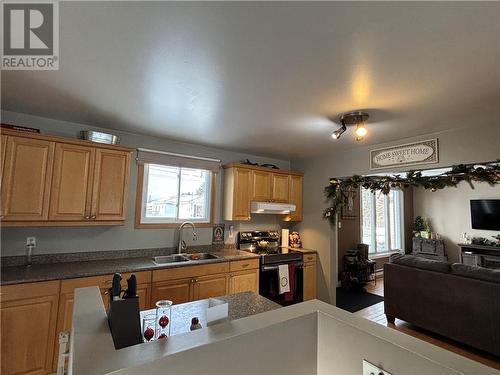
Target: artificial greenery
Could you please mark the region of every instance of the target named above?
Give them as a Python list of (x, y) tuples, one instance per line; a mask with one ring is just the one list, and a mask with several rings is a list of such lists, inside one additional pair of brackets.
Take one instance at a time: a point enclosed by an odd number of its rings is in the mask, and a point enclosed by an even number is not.
[(440, 174), (432, 176), (424, 176), (422, 171), (410, 171), (404, 175), (384, 175), (362, 176), (356, 175), (346, 178), (335, 178), (330, 180), (330, 184), (325, 189), (325, 194), (329, 207), (324, 210), (323, 217), (335, 225), (337, 215), (341, 210), (343, 206), (347, 204), (349, 197), (349, 192), (360, 187), (367, 189), (373, 192), (378, 191), (384, 194), (388, 194), (393, 189), (402, 189), (410, 187), (422, 187), (429, 190), (434, 191), (450, 187), (455, 187), (460, 183), (464, 181), (468, 183), (473, 190), (474, 188), (473, 182), (485, 182), (491, 185), (500, 184), (500, 159), (495, 162), (479, 166), (476, 164), (463, 164), (452, 166), (450, 171)]
[(414, 221), (413, 226), (413, 230), (417, 232), (420, 232), (425, 230), (425, 225), (424, 220), (421, 216), (417, 216)]

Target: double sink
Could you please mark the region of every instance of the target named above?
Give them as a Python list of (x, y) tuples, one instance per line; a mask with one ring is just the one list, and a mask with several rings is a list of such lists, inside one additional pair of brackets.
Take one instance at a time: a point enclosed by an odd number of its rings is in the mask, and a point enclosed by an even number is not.
[(212, 259), (216, 259), (219, 257), (210, 253), (196, 253), (192, 254), (177, 254), (165, 256), (157, 256), (153, 258), (153, 262), (158, 265), (173, 263), (192, 261), (198, 261)]

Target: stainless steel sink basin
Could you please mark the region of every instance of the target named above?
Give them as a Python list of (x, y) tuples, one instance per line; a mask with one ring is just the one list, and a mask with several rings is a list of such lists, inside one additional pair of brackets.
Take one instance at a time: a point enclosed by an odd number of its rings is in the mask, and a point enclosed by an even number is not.
[(157, 264), (163, 264), (181, 262), (185, 262), (189, 260), (185, 256), (181, 255), (169, 255), (167, 256), (157, 256), (153, 258), (153, 262)]
[(186, 256), (189, 260), (194, 261), (200, 260), (215, 259), (219, 257), (215, 255), (210, 253), (195, 253), (193, 254), (187, 254)]

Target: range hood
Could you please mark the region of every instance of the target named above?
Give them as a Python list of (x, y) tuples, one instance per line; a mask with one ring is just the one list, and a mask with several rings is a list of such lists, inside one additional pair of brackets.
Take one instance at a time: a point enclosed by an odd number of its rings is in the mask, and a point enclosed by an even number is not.
[(263, 202), (251, 202), (251, 213), (272, 214), (287, 214), (291, 212), (296, 210), (296, 205), (292, 204), (285, 203)]

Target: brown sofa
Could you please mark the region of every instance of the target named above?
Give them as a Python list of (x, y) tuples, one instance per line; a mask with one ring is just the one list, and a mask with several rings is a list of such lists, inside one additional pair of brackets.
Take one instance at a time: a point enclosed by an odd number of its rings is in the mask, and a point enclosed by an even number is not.
[(500, 270), (491, 270), (478, 267), (472, 267), (461, 264), (453, 264), (406, 255), (399, 255), (391, 257), (391, 262), (384, 265), (384, 306), (387, 319), (391, 324), (397, 318), (481, 350), (485, 351), (500, 357)]

